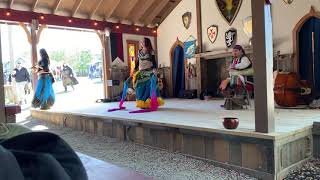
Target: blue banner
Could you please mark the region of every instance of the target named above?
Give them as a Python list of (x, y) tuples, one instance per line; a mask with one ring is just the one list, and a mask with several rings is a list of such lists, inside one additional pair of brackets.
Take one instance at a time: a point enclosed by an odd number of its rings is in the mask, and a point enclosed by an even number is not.
[(194, 41), (190, 41), (184, 42), (184, 57), (188, 59), (193, 58), (196, 51), (196, 40), (192, 40)]

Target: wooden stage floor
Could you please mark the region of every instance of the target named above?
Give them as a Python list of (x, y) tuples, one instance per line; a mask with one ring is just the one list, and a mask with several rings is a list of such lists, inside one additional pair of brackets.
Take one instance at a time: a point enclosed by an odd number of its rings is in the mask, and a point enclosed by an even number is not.
[[(219, 106), (223, 104), (223, 100), (211, 100), (207, 101), (179, 99), (167, 99), (165, 105), (156, 112), (135, 114), (129, 114), (129, 111), (136, 110), (135, 103), (133, 102), (125, 102), (126, 110), (113, 112), (107, 112), (107, 109), (117, 107), (119, 103), (95, 103), (83, 105), (84, 104), (64, 105), (58, 104), (48, 111), (69, 114), (73, 114), (97, 117), (104, 117), (119, 120), (123, 120), (163, 126), (183, 128), (195, 130), (203, 130), (211, 132), (220, 132), (229, 134), (259, 137), (270, 139), (289, 133), (295, 133), (295, 132), (305, 128), (310, 128), (315, 121), (320, 122), (320, 110), (302, 109), (275, 109), (275, 113), (276, 129), (275, 133), (263, 134), (254, 132), (255, 125), (254, 118), (254, 109), (250, 108), (245, 110), (226, 110)], [(235, 117), (239, 118), (239, 127), (235, 130), (227, 130), (222, 126), (223, 117)]]

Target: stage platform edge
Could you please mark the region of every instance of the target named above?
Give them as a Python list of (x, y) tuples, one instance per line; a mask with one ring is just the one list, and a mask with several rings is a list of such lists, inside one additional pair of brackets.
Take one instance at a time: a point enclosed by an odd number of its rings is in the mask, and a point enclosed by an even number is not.
[(39, 110), (31, 110), (31, 117), (58, 125), (76, 130), (102, 135), (118, 139), (120, 141), (131, 141), (135, 143), (165, 150), (172, 152), (177, 152), (200, 159), (211, 162), (217, 166), (242, 172), (254, 177), (261, 179), (283, 179), (286, 175), (300, 166), (315, 154), (319, 154), (320, 150), (320, 125), (307, 126), (298, 130), (286, 133), (274, 134), (270, 135), (264, 134), (258, 137), (256, 132), (252, 137), (249, 132), (241, 134), (241, 132), (234, 133), (224, 130), (211, 131), (193, 128), (163, 125), (159, 124), (146, 123), (139, 121), (120, 119), (112, 117), (75, 113), (56, 112)]

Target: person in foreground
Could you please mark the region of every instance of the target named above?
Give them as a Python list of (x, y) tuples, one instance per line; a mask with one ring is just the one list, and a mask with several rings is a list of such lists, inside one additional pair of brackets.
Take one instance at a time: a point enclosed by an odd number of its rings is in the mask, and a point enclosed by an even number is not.
[(44, 110), (49, 109), (54, 104), (55, 100), (55, 96), (54, 91), (52, 85), (54, 83), (54, 79), (52, 74), (50, 73), (49, 68), (50, 62), (49, 57), (45, 49), (40, 49), (40, 53), (41, 59), (38, 64), (38, 67), (36, 68), (35, 69), (38, 74), (39, 77), (34, 97), (32, 101), (32, 107), (37, 108), (39, 107)]
[[(31, 130), (23, 130), (11, 137), (5, 138), (1, 134), (8, 134), (5, 130), (5, 126), (0, 126), (0, 160), (1, 164), (0, 169), (0, 179), (3, 180), (87, 180), (88, 178), (86, 171), (79, 157), (69, 145), (61, 138), (57, 135), (47, 132), (31, 132)], [(23, 129), (23, 127), (15, 127), (16, 130), (18, 128)], [(12, 126), (20, 126), (15, 124)], [(10, 135), (10, 128), (9, 133)]]

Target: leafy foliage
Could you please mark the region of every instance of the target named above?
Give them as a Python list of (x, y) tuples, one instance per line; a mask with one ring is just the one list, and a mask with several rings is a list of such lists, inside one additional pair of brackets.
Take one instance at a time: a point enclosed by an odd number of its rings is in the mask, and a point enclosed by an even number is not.
[(50, 60), (52, 60), (58, 62), (63, 62), (66, 58), (65, 51), (63, 50), (55, 50), (57, 51), (53, 51), (49, 54)]

